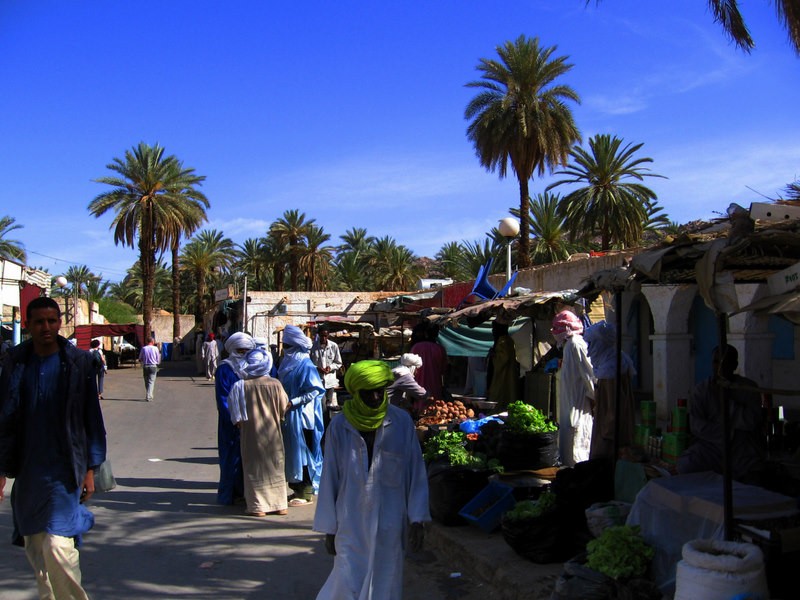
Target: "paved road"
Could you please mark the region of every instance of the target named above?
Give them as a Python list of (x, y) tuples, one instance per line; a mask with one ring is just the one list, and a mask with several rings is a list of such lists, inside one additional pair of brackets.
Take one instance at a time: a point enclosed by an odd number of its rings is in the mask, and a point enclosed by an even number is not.
[[(289, 516), (258, 519), (244, 516), (242, 507), (224, 507), (214, 504), (218, 471), (216, 460), (216, 418), (212, 384), (194, 376), (192, 362), (166, 362), (157, 379), (154, 402), (145, 402), (141, 369), (129, 366), (107, 372), (103, 407), (108, 435), (110, 457), (118, 483), (116, 490), (93, 497), (91, 504), (97, 520), (94, 529), (87, 534), (81, 556), (85, 587), (94, 599), (132, 600), (149, 598), (246, 599), (314, 598), (330, 570), (332, 559), (325, 552), (321, 535), (311, 531), (314, 507), (291, 508)], [(428, 550), (406, 561), (406, 598), (477, 600), (493, 596), (484, 584), (465, 576), (451, 577), (451, 569)], [(5, 600), (35, 600), (35, 581), (22, 550), (6, 543), (12, 533), (9, 502), (0, 505), (0, 596)]]

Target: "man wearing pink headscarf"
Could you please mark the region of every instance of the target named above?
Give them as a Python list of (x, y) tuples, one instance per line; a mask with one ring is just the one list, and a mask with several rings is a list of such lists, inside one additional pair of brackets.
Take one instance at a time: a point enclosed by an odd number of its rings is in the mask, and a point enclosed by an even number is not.
[(559, 444), (562, 464), (569, 466), (589, 459), (593, 423), (592, 410), (594, 399), (594, 376), (587, 345), (583, 338), (583, 323), (572, 311), (565, 310), (560, 312), (554, 317), (551, 332), (558, 346), (563, 348), (563, 357), (558, 373), (557, 389), (559, 406)]

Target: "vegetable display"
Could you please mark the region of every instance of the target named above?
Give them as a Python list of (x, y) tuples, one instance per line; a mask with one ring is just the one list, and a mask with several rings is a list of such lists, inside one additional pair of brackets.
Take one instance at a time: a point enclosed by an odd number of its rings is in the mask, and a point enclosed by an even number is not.
[(527, 434), (551, 432), (557, 430), (556, 424), (546, 418), (542, 412), (533, 406), (521, 401), (516, 401), (508, 404), (508, 417), (505, 421), (507, 430), (514, 433)]
[(455, 401), (435, 400), (423, 412), (418, 422), (419, 425), (428, 425), (445, 424), (454, 421), (462, 421), (475, 416), (474, 410), (465, 406), (461, 401)]
[(464, 466), (476, 469), (489, 469), (501, 472), (503, 468), (496, 459), (487, 460), (486, 454), (478, 453), (472, 453), (466, 448), (467, 440), (466, 434), (459, 432), (440, 431), (425, 442), (423, 455), (425, 460), (429, 462), (439, 459), (446, 459), (451, 466)]
[(522, 521), (530, 519), (537, 518), (556, 507), (556, 497), (554, 493), (546, 491), (541, 494), (537, 500), (526, 500), (518, 502), (511, 510), (505, 513), (504, 518), (508, 521)]
[(649, 564), (654, 555), (654, 549), (646, 544), (640, 534), (640, 527), (623, 525), (608, 528), (604, 530), (601, 536), (587, 544), (587, 566), (614, 579), (621, 579), (640, 578), (645, 575)]

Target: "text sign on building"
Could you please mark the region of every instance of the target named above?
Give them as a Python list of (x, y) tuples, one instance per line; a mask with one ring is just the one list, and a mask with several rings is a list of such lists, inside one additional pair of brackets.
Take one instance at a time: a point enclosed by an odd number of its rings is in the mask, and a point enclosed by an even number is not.
[(229, 284), (228, 288), (216, 290), (214, 298), (215, 302), (220, 302), (229, 299), (233, 297), (233, 286)]
[(793, 290), (800, 286), (800, 262), (768, 277), (767, 281), (769, 289), (772, 294), (779, 294), (788, 292)]

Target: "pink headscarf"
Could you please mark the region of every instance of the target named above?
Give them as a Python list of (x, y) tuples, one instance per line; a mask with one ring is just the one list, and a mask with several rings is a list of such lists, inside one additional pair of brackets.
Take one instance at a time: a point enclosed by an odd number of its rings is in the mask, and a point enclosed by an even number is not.
[(584, 329), (581, 320), (571, 311), (565, 310), (558, 313), (553, 319), (551, 332), (560, 346), (568, 338), (576, 334), (582, 335)]

